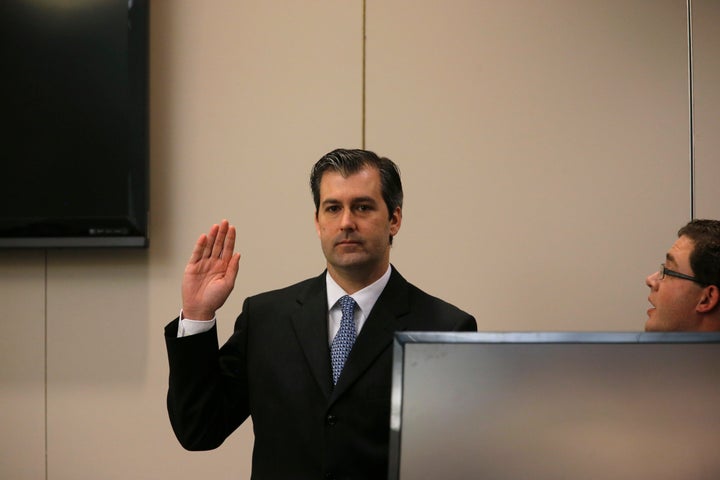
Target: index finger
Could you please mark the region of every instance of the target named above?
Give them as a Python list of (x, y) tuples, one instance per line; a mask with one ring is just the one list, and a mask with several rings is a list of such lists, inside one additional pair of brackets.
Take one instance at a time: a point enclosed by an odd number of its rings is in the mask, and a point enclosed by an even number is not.
[(236, 228), (230, 224), (228, 227), (227, 234), (224, 239), (224, 243), (222, 249), (220, 253), (220, 258), (225, 260), (233, 256), (234, 251), (234, 247), (236, 238)]
[[(224, 250), (228, 244), (228, 235), (231, 228), (227, 220), (222, 220), (219, 225), (219, 227), (213, 243), (211, 247), (211, 252), (209, 252), (209, 256), (215, 258), (223, 258), (227, 256), (224, 251)], [(231, 236), (229, 245), (231, 253), (234, 246), (234, 239), (235, 237), (234, 228), (232, 228), (233, 232)]]

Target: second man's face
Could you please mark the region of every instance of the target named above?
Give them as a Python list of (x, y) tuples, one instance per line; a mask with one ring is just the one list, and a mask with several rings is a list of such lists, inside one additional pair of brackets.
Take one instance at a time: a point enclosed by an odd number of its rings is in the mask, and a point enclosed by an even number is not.
[(368, 167), (345, 178), (339, 173), (330, 170), (322, 176), (320, 184), (320, 201), (315, 223), (323, 252), (327, 260), (329, 271), (337, 274), (362, 272), (366, 276), (379, 278), (387, 269), (389, 265), (390, 237), (398, 232), (401, 222), (401, 211), (398, 207), (391, 216), (382, 196), (380, 173), (376, 168)]
[[(692, 331), (697, 329), (697, 321), (696, 308), (700, 300), (702, 292), (702, 287), (696, 283), (685, 279), (668, 276), (661, 280), (657, 271), (646, 278), (646, 284), (650, 289), (648, 300), (652, 306), (648, 311), (648, 318), (645, 324), (645, 331)], [(694, 242), (686, 236), (680, 236), (666, 254), (666, 268), (691, 276), (694, 274), (690, 266), (690, 256), (694, 247)]]

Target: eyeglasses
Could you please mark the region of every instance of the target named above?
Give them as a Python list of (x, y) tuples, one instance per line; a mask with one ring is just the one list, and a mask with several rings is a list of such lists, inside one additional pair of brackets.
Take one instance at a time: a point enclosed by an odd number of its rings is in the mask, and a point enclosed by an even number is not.
[(658, 272), (660, 280), (664, 280), (665, 276), (669, 276), (687, 280), (692, 281), (701, 285), (707, 285), (703, 282), (702, 282), (695, 277), (688, 275), (666, 268), (664, 263), (661, 263)]

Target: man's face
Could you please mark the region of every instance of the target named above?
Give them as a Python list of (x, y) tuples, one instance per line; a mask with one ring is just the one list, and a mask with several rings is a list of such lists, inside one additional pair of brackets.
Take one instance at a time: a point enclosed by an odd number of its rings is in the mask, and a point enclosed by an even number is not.
[(332, 171), (325, 172), (320, 181), (320, 201), (315, 223), (323, 252), (327, 260), (329, 270), (333, 275), (356, 274), (379, 278), (389, 267), (390, 236), (398, 232), (401, 222), (401, 209), (397, 208), (390, 217), (382, 195), (379, 171), (372, 167), (367, 167), (345, 178), (339, 173)]
[[(703, 287), (692, 281), (667, 275), (661, 281), (659, 273), (655, 272), (646, 278), (646, 283), (651, 291), (648, 299), (651, 305), (645, 325), (645, 331), (691, 331), (696, 330), (698, 320), (696, 308), (701, 298)], [(680, 236), (666, 255), (665, 267), (693, 277), (694, 273), (691, 268), (689, 259), (694, 247), (694, 242), (686, 236)]]

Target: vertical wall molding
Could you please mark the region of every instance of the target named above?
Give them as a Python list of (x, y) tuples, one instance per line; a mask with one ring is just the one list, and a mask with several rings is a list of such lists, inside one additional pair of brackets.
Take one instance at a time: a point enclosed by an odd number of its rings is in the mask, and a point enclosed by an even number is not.
[(687, 0), (686, 6), (687, 14), (688, 56), (688, 91), (689, 125), (689, 153), (690, 183), (690, 219), (695, 218), (695, 150), (694, 105), (694, 75), (693, 52), (693, 24), (692, 19), (693, 13), (692, 4), (692, 0)]
[(361, 61), (362, 63), (361, 99), (362, 103), (361, 110), (362, 114), (361, 125), (361, 148), (366, 149), (366, 77), (367, 79), (366, 70), (366, 61), (367, 27), (367, 17), (366, 12), (367, 4), (367, 0), (362, 0), (362, 57)]

